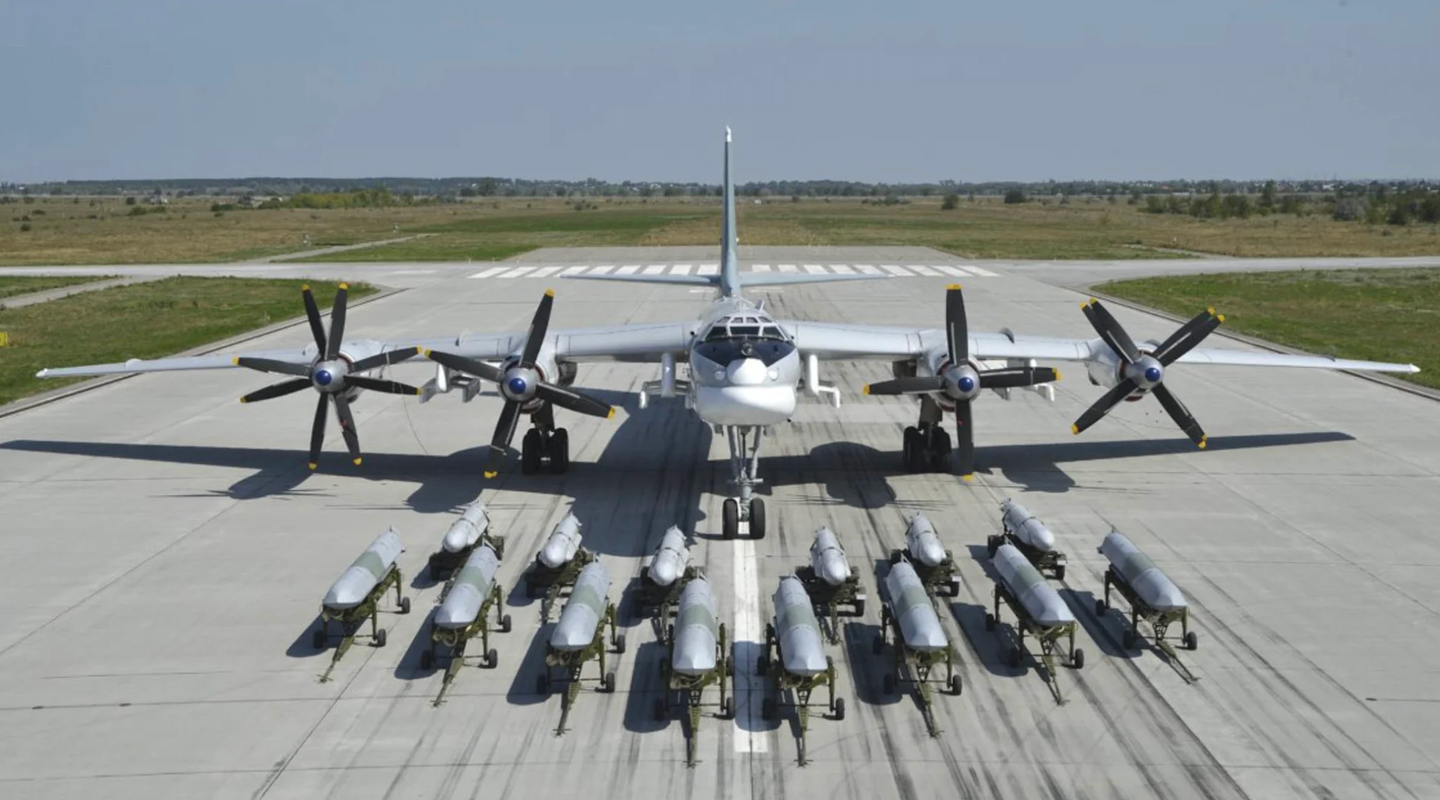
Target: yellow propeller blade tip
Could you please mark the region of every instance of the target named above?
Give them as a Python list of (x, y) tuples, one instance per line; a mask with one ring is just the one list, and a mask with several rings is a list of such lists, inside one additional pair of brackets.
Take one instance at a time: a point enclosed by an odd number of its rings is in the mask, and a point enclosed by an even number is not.
[(248, 400), (244, 397), (243, 397), (239, 399), (239, 402), (243, 404), (248, 402)]
[(1089, 299), (1089, 304), (1094, 304), (1099, 303), (1097, 299), (1093, 297), (1092, 297), (1090, 298)]
[(1222, 314), (1218, 315), (1217, 316), (1217, 320), (1222, 323), (1225, 321), (1225, 316)]
[(1213, 316), (1216, 314), (1216, 309), (1212, 306), (1207, 308), (1207, 313), (1208, 313)]
[(420, 354), (424, 357), (429, 358), (431, 354), (432, 350), (428, 348), (420, 348)]
[(961, 476), (961, 480), (967, 483), (972, 482), (974, 477), (973, 474), (965, 474)]
[(947, 290), (961, 290), (962, 288), (961, 284), (957, 283), (952, 283), (947, 286)]
[(1079, 435), (1080, 431), (1077, 424), (1072, 424), (1071, 428), (1072, 434)]
[(1081, 308), (1084, 309), (1088, 307), (1090, 303), (1086, 302), (1082, 302), (1080, 305)]
[(1062, 375), (1060, 371), (1059, 370), (1055, 370), (1055, 379), (1056, 381), (1060, 381), (1062, 377)]
[(420, 396), (423, 394), (423, 390), (420, 388), (414, 388), (413, 395), (416, 396)]
[(862, 387), (862, 394), (869, 396), (870, 392), (870, 385), (867, 384)]
[(615, 415), (615, 408), (611, 407), (607, 414), (607, 419), (612, 419)]
[(240, 362), (240, 357), (236, 357), (232, 358), (232, 365), (239, 366)]
[(339, 284), (338, 288), (344, 290), (348, 290), (348, 283), (344, 282), (343, 282)]
[(317, 470), (318, 465), (316, 462), (308, 462), (308, 466), (311, 471)]
[(354, 459), (353, 460), (353, 464), (357, 466), (361, 466), (363, 458), (358, 457)]
[(497, 476), (499, 472), (493, 471), (485, 471), (483, 476), (487, 479), (491, 479)]
[(302, 287), (302, 292), (307, 292), (311, 291), (311, 288), (309, 284), (303, 284)]
[(1207, 445), (1208, 441), (1208, 437), (1202, 437), (1201, 441), (1198, 444), (1199, 449), (1205, 449)]
[(544, 296), (553, 298), (556, 295), (552, 289), (547, 289)]

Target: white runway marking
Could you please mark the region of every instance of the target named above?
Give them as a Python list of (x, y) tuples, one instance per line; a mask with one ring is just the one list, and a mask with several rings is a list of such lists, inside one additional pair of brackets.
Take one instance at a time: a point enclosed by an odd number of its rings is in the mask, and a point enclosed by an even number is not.
[(587, 265), (580, 265), (576, 266), (572, 266), (565, 269), (561, 274), (566, 275), (583, 274), (588, 267)]
[(604, 265), (600, 266), (597, 266), (588, 273), (592, 275), (601, 275), (610, 273), (614, 269), (613, 265)]
[(940, 275), (937, 272), (923, 265), (907, 265), (909, 269), (913, 270), (916, 273), (921, 275), (934, 277)]
[(535, 267), (522, 267), (510, 271), (498, 276), (502, 278), (512, 278), (519, 277), (533, 270)]
[(474, 274), (468, 277), (478, 279), (491, 277), (507, 270), (509, 268), (503, 267), (496, 267)]
[(897, 265), (880, 265), (883, 270), (897, 276), (906, 277), (910, 277), (911, 273)]
[(805, 264), (803, 266), (806, 271), (812, 274), (827, 274), (826, 271), (822, 265), (814, 264)]
[(753, 264), (752, 267), (752, 272), (770, 272), (771, 270), (770, 266), (766, 264)]
[(616, 272), (617, 275), (630, 275), (635, 273), (640, 270), (640, 265), (627, 265), (619, 268)]
[(966, 277), (970, 274), (956, 266), (940, 265), (935, 267), (935, 269), (950, 275), (962, 277)]
[[(735, 699), (736, 715), (734, 737), (734, 750), (738, 753), (768, 753), (768, 735), (757, 722), (761, 716), (757, 707), (764, 699), (763, 679), (754, 674), (754, 666), (763, 646), (763, 628), (761, 617), (757, 556), (753, 539), (745, 538), (736, 542), (734, 554), (735, 598), (734, 652), (738, 654), (739, 662), (735, 666)], [(748, 536), (748, 529), (741, 534)]]
[(547, 277), (560, 271), (562, 267), (555, 266), (557, 267), (546, 267), (538, 269), (531, 275), (528, 277), (536, 278)]
[[(657, 275), (665, 272), (667, 265), (650, 265), (645, 268), (643, 274), (650, 275)], [(685, 274), (680, 271), (680, 265), (675, 268), (675, 274)]]
[(973, 265), (966, 265), (966, 268), (977, 275), (988, 277), (999, 277), (999, 274)]
[(858, 264), (854, 267), (862, 273), (874, 275), (875, 274), (882, 274), (881, 271), (872, 265), (866, 264)]
[(716, 275), (719, 271), (719, 264), (701, 264), (698, 268), (696, 272), (697, 275)]
[(839, 265), (831, 264), (830, 269), (834, 272), (840, 274), (854, 274), (854, 270), (850, 266), (843, 264), (837, 264)]
[[(612, 273), (626, 275), (639, 273), (645, 275), (660, 275), (664, 274), (687, 275), (692, 274), (709, 276), (719, 274), (719, 264), (674, 264), (653, 264), (649, 265), (626, 265), (618, 269), (613, 265), (601, 265), (592, 268), (586, 265), (568, 266), (494, 267), (467, 277), (474, 278), (544, 278), (559, 272), (563, 275), (600, 275)], [(806, 265), (782, 264), (773, 267), (767, 264), (752, 264), (748, 271), (752, 273), (767, 273), (775, 269), (782, 273), (795, 273), (802, 269), (809, 274), (824, 275), (852, 275), (858, 273), (873, 275), (888, 274), (899, 277), (929, 276), (934, 277), (945, 275), (960, 277), (978, 276), (999, 277), (997, 273), (978, 267), (967, 265), (885, 265), (855, 264)], [(432, 274), (435, 270), (401, 270), (385, 274)]]
[(778, 267), (779, 271), (783, 273), (793, 273), (797, 271), (796, 265), (790, 264), (780, 264)]
[(413, 275), (434, 274), (436, 270), (428, 270), (423, 269), (419, 270), (398, 270), (386, 273), (392, 275)]

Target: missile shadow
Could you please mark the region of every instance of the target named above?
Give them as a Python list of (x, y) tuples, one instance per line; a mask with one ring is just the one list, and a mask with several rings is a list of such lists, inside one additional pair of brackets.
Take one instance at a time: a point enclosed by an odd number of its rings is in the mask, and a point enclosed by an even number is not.
[(317, 656), (327, 651), (331, 648), (328, 642), (326, 647), (318, 649), (314, 647), (313, 638), (314, 632), (323, 626), (318, 612), (304, 629), (303, 628), (297, 637), (286, 649), (285, 656), (292, 658), (307, 658)]
[(506, 699), (511, 705), (522, 706), (543, 704), (552, 698), (552, 694), (541, 695), (537, 691), (537, 678), (546, 671), (545, 656), (548, 642), (555, 625), (554, 621), (540, 626), (534, 635), (516, 667), (510, 687), (507, 691)]
[[(1101, 618), (1094, 613), (1097, 596), (1090, 590), (1077, 590), (1066, 587), (1058, 591), (1090, 638), (1106, 656), (1134, 660), (1153, 648), (1167, 663), (1169, 658), (1152, 645), (1148, 636), (1142, 638), (1143, 646), (1131, 651), (1126, 650), (1120, 637), (1125, 625), (1119, 612), (1113, 609)], [(1104, 624), (1109, 619), (1114, 619), (1122, 624), (1114, 626)]]
[[(979, 604), (954, 602), (950, 604), (950, 613), (958, 625), (971, 641), (983, 667), (991, 674), (1002, 677), (1019, 677), (1028, 673), (1031, 661), (1028, 655), (1022, 656), (1019, 667), (1011, 668), (1005, 662), (1004, 656), (1010, 647), (1017, 645), (1019, 640), (1014, 620), (999, 622), (995, 631), (986, 631), (984, 622), (986, 614), (993, 613), (993, 585), (1001, 578), (990, 562), (987, 548), (983, 545), (970, 544), (966, 546), (972, 559), (980, 565), (990, 582), (982, 596), (989, 599)], [(982, 641), (993, 642), (991, 647), (979, 646)], [(1044, 667), (1040, 665), (1037, 669), (1045, 675)], [(1047, 683), (1055, 677), (1046, 675)]]
[(671, 724), (671, 720), (661, 721), (654, 719), (654, 702), (662, 696), (659, 680), (660, 665), (667, 654), (667, 649), (660, 641), (648, 640), (635, 649), (629, 689), (626, 698), (623, 723), (625, 730), (636, 733), (654, 733), (665, 729)]

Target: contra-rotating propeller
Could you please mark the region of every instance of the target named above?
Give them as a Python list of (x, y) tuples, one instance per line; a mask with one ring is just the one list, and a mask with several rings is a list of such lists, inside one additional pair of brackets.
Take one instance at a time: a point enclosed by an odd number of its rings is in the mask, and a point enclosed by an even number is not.
[(495, 478), (516, 430), (522, 407), (535, 398), (579, 413), (605, 418), (613, 417), (614, 409), (606, 403), (543, 380), (537, 362), (547, 331), (554, 299), (554, 290), (546, 290), (532, 320), (519, 361), (501, 369), (467, 357), (431, 350), (421, 351), (424, 356), (454, 370), (497, 384), (505, 403), (495, 429), (484, 474), (486, 478)]
[(1120, 370), (1121, 381), (1083, 413), (1072, 426), (1072, 432), (1078, 434), (1098, 421), (1127, 396), (1139, 390), (1147, 390), (1157, 398), (1170, 416), (1186, 435), (1202, 449), (1206, 446), (1206, 435), (1189, 411), (1163, 384), (1164, 369), (1197, 345), (1224, 321), (1223, 315), (1216, 315), (1214, 307), (1202, 312), (1183, 325), (1151, 353), (1142, 353), (1120, 324), (1098, 300), (1092, 298), (1080, 307), (1099, 335), (1124, 362)]
[(1018, 388), (1060, 380), (1059, 372), (1049, 367), (1009, 367), (987, 370), (976, 370), (970, 361), (967, 318), (961, 285), (953, 284), (947, 287), (946, 304), (946, 326), (948, 359), (936, 375), (899, 378), (868, 385), (863, 391), (870, 395), (922, 394), (940, 393), (954, 402), (957, 425), (957, 458), (961, 477), (969, 481), (974, 469), (973, 420), (971, 402), (984, 389)]
[(264, 372), (298, 376), (291, 380), (271, 385), (242, 397), (241, 403), (255, 402), (288, 395), (310, 386), (319, 393), (312, 431), (308, 468), (316, 470), (327, 423), (327, 398), (334, 403), (346, 444), (356, 466), (362, 463), (357, 433), (346, 392), (351, 387), (402, 395), (420, 395), (421, 389), (394, 381), (365, 377), (362, 373), (410, 358), (419, 352), (417, 348), (398, 349), (351, 362), (341, 356), (349, 285), (340, 283), (332, 309), (330, 330), (328, 338), (310, 287), (302, 286), (302, 294), (307, 316), (317, 347), (317, 359), (308, 365), (262, 358), (238, 357), (233, 361), (236, 365)]

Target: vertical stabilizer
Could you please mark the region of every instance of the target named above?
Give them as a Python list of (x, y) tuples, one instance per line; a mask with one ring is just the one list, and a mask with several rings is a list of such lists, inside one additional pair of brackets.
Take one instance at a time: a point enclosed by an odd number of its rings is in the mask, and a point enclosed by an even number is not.
[(735, 201), (733, 184), (731, 179), (730, 156), (731, 132), (727, 125), (725, 137), (723, 191), (723, 207), (721, 269), (720, 293), (724, 297), (736, 297), (740, 295), (740, 277), (736, 244)]

